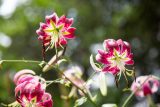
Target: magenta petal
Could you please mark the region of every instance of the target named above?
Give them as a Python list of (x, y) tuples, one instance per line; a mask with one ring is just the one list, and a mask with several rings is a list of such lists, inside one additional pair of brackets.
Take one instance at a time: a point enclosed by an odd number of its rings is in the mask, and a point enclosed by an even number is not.
[(130, 50), (131, 47), (129, 43), (125, 41), (124, 42), (124, 47), (129, 50)]
[(100, 62), (104, 64), (109, 64), (109, 63), (104, 56), (102, 56), (99, 54), (96, 55), (96, 59), (99, 63)]
[(38, 107), (40, 106), (41, 107), (52, 107), (53, 105), (53, 103), (51, 95), (48, 93), (44, 93), (43, 97), (42, 98), (42, 102), (40, 102), (36, 105), (38, 105)]
[(64, 38), (60, 38), (60, 39), (59, 43), (55, 44), (58, 46), (62, 45), (66, 45), (67, 44), (67, 40)]
[(120, 70), (116, 67), (105, 66), (102, 71), (104, 72), (108, 72), (114, 75), (116, 75)]
[(151, 89), (149, 86), (149, 84), (144, 84), (143, 87), (143, 91), (145, 96), (149, 94), (152, 94)]
[(72, 33), (74, 33), (76, 29), (77, 28), (71, 27), (70, 26), (67, 30), (67, 32)]
[(98, 62), (102, 62), (103, 64), (103, 61), (101, 61), (102, 59), (101, 55), (99, 54), (96, 55), (96, 59)]
[(65, 22), (65, 26), (63, 26), (68, 28), (69, 27), (73, 24), (73, 18), (66, 18)]
[(64, 15), (60, 17), (58, 21), (57, 25), (65, 24), (66, 19), (66, 15), (65, 17)]
[(121, 53), (125, 52), (126, 51), (127, 51), (127, 55), (130, 53), (131, 49), (129, 48), (131, 48), (129, 43), (125, 41), (122, 41), (120, 38), (118, 41), (117, 39), (117, 44), (118, 44), (121, 50)]
[(48, 24), (50, 24), (50, 20), (51, 20), (56, 24), (59, 18), (58, 17), (56, 13), (53, 13), (53, 14), (45, 17), (47, 25)]
[(27, 81), (31, 81), (34, 77), (33, 76), (28, 74), (29, 75), (22, 76), (19, 78), (16, 84), (17, 85)]
[(40, 22), (40, 28), (45, 29), (47, 27), (49, 27), (44, 23)]
[(130, 60), (125, 62), (127, 65), (133, 65), (134, 63), (134, 61), (133, 60)]
[(35, 98), (37, 98), (37, 102), (41, 101), (42, 97), (44, 93), (44, 90), (42, 88), (40, 82), (35, 88), (30, 94), (31, 94), (31, 98), (37, 97)]
[(104, 44), (104, 47), (105, 49), (111, 51), (109, 52), (113, 52), (113, 49), (119, 50), (119, 48), (117, 42), (113, 39), (109, 39), (105, 40), (103, 44)]
[(51, 40), (52, 39), (47, 39), (49, 40), (44, 40), (43, 43), (45, 46), (49, 45)]
[(133, 53), (130, 53), (127, 57), (131, 59), (133, 58)]
[(40, 29), (36, 30), (36, 33), (39, 35), (45, 35), (45, 32), (41, 29), (43, 28), (38, 28)]
[(107, 56), (107, 52), (103, 50), (99, 49), (98, 48), (98, 53), (103, 56)]
[(65, 35), (63, 36), (67, 39), (74, 39), (75, 37), (75, 35), (71, 34), (67, 35)]
[(24, 83), (23, 84), (19, 84), (15, 89), (15, 96), (17, 96), (19, 92), (21, 92), (22, 87)]
[(15, 85), (16, 83), (21, 76), (23, 75), (30, 74), (35, 75), (35, 72), (31, 70), (27, 69), (23, 69), (25, 70), (22, 70), (15, 74), (17, 75), (14, 76), (14, 79)]

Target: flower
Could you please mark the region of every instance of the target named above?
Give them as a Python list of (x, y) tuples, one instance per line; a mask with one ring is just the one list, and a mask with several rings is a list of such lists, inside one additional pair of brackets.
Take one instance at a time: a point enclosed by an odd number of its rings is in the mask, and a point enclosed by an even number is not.
[(133, 82), (131, 88), (131, 89), (135, 94), (136, 96), (143, 97), (154, 93), (158, 91), (158, 88), (160, 85), (159, 81), (155, 78), (153, 77), (155, 76), (141, 76), (137, 78), (136, 81)]
[(83, 72), (81, 67), (77, 65), (73, 66), (67, 69), (67, 71), (66, 69), (64, 73), (65, 77), (64, 78), (66, 77), (70, 79), (73, 83), (82, 88), (85, 82), (84, 81), (82, 78)]
[(74, 84), (77, 86), (76, 88), (74, 85), (72, 86), (71, 90), (68, 96), (68, 98), (75, 97), (77, 97), (77, 94), (81, 94), (79, 95), (84, 96), (84, 93), (83, 92), (77, 88), (78, 86), (80, 88), (84, 90), (82, 91), (88, 92), (89, 92), (89, 87), (87, 83), (86, 85), (86, 82), (82, 79), (83, 71), (81, 67), (77, 65), (74, 65), (68, 68), (68, 69), (64, 71), (64, 76), (63, 77), (67, 83), (67, 81), (70, 82), (66, 79), (65, 78), (71, 79), (69, 80), (73, 82), (73, 84)]
[(15, 94), (17, 102), (19, 102), (22, 107), (52, 107), (53, 103), (52, 99), (50, 94), (45, 92), (46, 86), (45, 80), (42, 78), (38, 76), (33, 76), (35, 75), (34, 71), (25, 69), (26, 70), (22, 70), (17, 73), (16, 74), (14, 77), (14, 81), (16, 85), (15, 92)]
[(125, 70), (125, 65), (133, 65), (134, 63), (133, 58), (133, 54), (131, 52), (131, 48), (129, 43), (125, 41), (123, 41), (120, 39), (116, 41), (117, 40), (111, 39), (108, 39), (104, 40), (103, 46), (104, 50), (100, 50), (99, 48), (98, 53), (96, 56), (96, 60), (104, 65), (102, 69), (103, 72), (108, 72), (113, 74), (114, 75), (118, 74), (121, 71), (125, 71), (126, 69)]
[(44, 23), (41, 22), (40, 24), (40, 28), (35, 32), (39, 35), (38, 39), (43, 41), (44, 46), (48, 46), (49, 44), (49, 48), (53, 48), (54, 46), (56, 47), (64, 45), (68, 44), (67, 43), (67, 39), (74, 39), (75, 37), (74, 33), (76, 28), (70, 26), (73, 24), (73, 18), (66, 18), (66, 16), (64, 16), (64, 15), (59, 18), (56, 13), (54, 13), (50, 15), (45, 17), (46, 22)]

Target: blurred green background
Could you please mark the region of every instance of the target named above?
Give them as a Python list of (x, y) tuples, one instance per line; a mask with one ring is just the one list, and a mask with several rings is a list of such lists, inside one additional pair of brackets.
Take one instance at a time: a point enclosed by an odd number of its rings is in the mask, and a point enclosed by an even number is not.
[[(97, 48), (101, 47), (102, 43), (104, 39), (112, 38), (117, 39), (121, 38), (131, 43), (134, 56), (136, 72), (137, 76), (141, 75), (152, 74), (156, 75), (160, 77), (160, 0), (0, 0), (0, 59), (23, 59), (42, 60), (41, 49), (42, 49), (41, 44), (37, 39), (37, 36), (35, 32), (39, 27), (39, 22), (43, 22), (45, 21), (44, 17), (55, 12), (60, 16), (64, 14), (68, 17), (74, 17), (74, 22), (73, 26), (77, 28), (76, 33), (77, 39), (69, 41), (68, 49), (66, 55), (70, 57), (72, 61), (82, 66), (84, 70), (84, 80), (89, 76), (91, 69), (89, 62), (89, 58), (90, 54), (95, 54)], [(4, 63), (0, 72), (0, 101), (7, 104), (12, 102), (15, 100), (14, 93), (13, 75), (18, 71), (25, 68), (34, 70), (37, 74), (41, 74), (45, 79), (49, 80), (57, 78), (57, 74), (53, 69), (45, 74), (41, 72), (41, 68), (37, 64), (11, 63)], [(98, 102), (99, 106), (105, 103), (116, 103), (120, 107), (129, 94), (129, 92), (123, 92), (122, 90), (125, 85), (123, 82), (119, 82), (122, 87), (118, 88), (114, 86), (110, 86), (108, 90), (108, 95), (104, 98), (98, 91), (94, 92), (98, 94)], [(52, 94), (54, 102), (54, 107), (65, 107), (63, 101), (60, 97), (59, 85), (54, 84), (47, 89)], [(135, 96), (129, 104), (128, 107), (137, 107), (138, 102), (141, 102), (141, 106), (139, 105), (138, 107), (145, 107), (142, 103), (145, 103), (145, 99), (137, 100)], [(160, 92), (158, 92), (153, 96), (155, 103), (160, 103)], [(47, 60), (53, 56), (55, 52), (51, 51), (47, 53)], [(83, 105), (83, 107), (91, 107), (93, 106), (89, 103)], [(69, 102), (73, 103), (73, 99)], [(131, 82), (134, 80), (130, 80), (130, 84)]]

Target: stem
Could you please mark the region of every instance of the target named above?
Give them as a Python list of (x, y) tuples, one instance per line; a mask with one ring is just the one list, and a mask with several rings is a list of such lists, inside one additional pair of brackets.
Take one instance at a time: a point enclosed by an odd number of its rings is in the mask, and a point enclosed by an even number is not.
[(148, 105), (150, 107), (156, 107), (156, 106), (153, 101), (150, 95), (147, 95)]
[(94, 107), (98, 107), (94, 101), (92, 101), (92, 100), (88, 94), (81, 88), (78, 86), (73, 82), (66, 76), (65, 75), (62, 71), (61, 73), (64, 77), (65, 76), (66, 79), (72, 83), (72, 85), (73, 85), (83, 93), (87, 98), (94, 106)]
[(9, 62), (13, 63), (11, 62), (17, 62), (30, 63), (41, 63), (42, 61), (29, 60), (0, 60), (1, 63)]
[[(68, 92), (64, 85), (58, 84), (59, 86), (61, 97), (62, 99), (62, 96), (67, 96), (68, 94)], [(70, 107), (70, 99), (67, 99), (63, 100), (63, 102), (62, 107)], [(58, 76), (60, 79), (61, 76), (59, 72), (58, 71)]]
[(126, 107), (126, 106), (129, 101), (133, 96), (140, 88), (141, 87), (142, 87), (143, 84), (151, 77), (153, 76), (151, 74), (150, 77), (149, 75), (147, 79), (146, 77), (146, 79), (140, 86), (140, 87), (139, 87), (129, 95), (129, 96), (125, 101), (122, 106), (122, 107)]
[(87, 80), (84, 86), (86, 86), (88, 82), (96, 73), (97, 72), (93, 72), (89, 78)]
[(125, 101), (122, 106), (122, 107), (126, 107), (126, 105), (132, 97), (133, 96), (135, 92), (132, 92), (129, 96)]
[(126, 76), (125, 71), (122, 71), (124, 75), (127, 85), (127, 88), (129, 88), (129, 85), (128, 80)]

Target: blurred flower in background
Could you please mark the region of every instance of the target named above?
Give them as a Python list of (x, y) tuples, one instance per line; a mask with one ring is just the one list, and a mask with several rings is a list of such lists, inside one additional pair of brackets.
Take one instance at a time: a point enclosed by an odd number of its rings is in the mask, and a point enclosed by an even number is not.
[(133, 82), (131, 88), (132, 91), (135, 92), (135, 95), (141, 97), (142, 97), (153, 94), (157, 92), (160, 86), (160, 84), (158, 80), (153, 76), (149, 75), (151, 76), (141, 76), (137, 77), (136, 81)]

